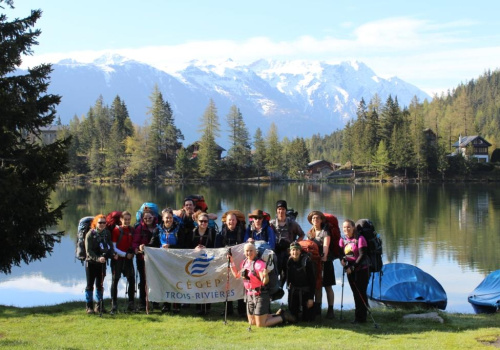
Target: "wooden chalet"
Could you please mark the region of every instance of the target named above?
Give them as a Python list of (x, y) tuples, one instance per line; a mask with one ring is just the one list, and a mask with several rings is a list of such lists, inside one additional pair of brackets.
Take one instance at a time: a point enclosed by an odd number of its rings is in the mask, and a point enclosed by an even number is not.
[[(199, 151), (200, 142), (198, 141), (197, 141), (187, 147), (187, 150), (189, 154), (191, 154), (190, 160), (191, 159), (196, 159)], [(226, 151), (224, 148), (217, 144), (217, 156), (216, 160), (221, 160), (222, 158), (222, 152)]]
[(456, 148), (455, 152), (451, 155), (461, 154), (465, 157), (467, 157), (466, 148), (472, 146), (472, 155), (470, 156), (477, 158), (479, 162), (489, 162), (489, 157), (488, 148), (492, 145), (482, 137), (477, 135), (473, 136), (463, 136), (459, 135), (459, 140), (452, 145), (452, 146)]
[(306, 177), (310, 179), (320, 179), (325, 178), (335, 170), (336, 168), (334, 164), (324, 160), (315, 160), (309, 163), (308, 162), (307, 168)]

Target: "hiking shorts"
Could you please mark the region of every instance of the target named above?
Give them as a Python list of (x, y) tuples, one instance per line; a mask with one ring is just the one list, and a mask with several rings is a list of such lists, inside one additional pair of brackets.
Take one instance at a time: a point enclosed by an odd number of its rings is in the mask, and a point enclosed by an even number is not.
[(270, 296), (268, 292), (263, 292), (259, 295), (246, 295), (247, 301), (247, 310), (248, 314), (257, 316), (261, 316), (269, 313), (270, 307)]
[(325, 261), (323, 265), (323, 277), (322, 286), (324, 287), (329, 286), (336, 285), (336, 281), (335, 276), (333, 261)]

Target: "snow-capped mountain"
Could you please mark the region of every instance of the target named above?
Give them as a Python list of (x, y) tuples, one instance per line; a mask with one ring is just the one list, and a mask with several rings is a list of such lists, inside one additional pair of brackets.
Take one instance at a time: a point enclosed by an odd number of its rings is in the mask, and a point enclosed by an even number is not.
[(401, 106), (408, 105), (413, 97), (417, 96), (422, 101), (430, 96), (416, 87), (397, 78), (385, 79), (379, 77), (365, 64), (357, 62), (343, 62), (335, 65), (322, 62), (294, 61), (283, 62), (260, 60), (249, 65), (241, 65), (229, 60), (216, 65), (193, 61), (184, 69), (171, 74), (146, 64), (115, 55), (107, 55), (87, 64), (68, 59), (54, 64), (49, 92), (61, 95), (63, 100), (57, 109), (63, 123), (67, 123), (75, 115), (81, 116), (87, 112), (101, 94), (108, 105), (118, 95), (126, 104), (133, 122), (142, 126), (149, 117), (147, 112), (151, 103), (149, 98), (156, 84), (173, 109), (176, 123), (185, 136), (185, 145), (199, 139), (198, 128), (199, 120), (208, 104), (210, 97), (214, 100), (218, 110), (222, 133), (219, 143), (223, 146), (227, 145), (225, 117), (233, 104), (239, 107), (252, 136), (258, 126), (265, 134), (272, 121), (278, 126), (279, 137), (308, 137), (314, 134), (326, 134), (343, 127), (348, 120), (355, 117), (358, 104), (362, 97), (368, 103), (376, 92), (384, 102), (389, 95), (396, 96)]

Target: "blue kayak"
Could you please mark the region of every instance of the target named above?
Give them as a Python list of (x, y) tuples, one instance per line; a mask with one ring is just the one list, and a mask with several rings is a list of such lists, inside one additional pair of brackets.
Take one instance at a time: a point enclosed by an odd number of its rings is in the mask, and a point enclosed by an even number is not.
[(496, 270), (489, 274), (473, 291), (468, 297), (468, 300), (472, 305), (476, 313), (494, 313), (500, 310), (500, 270)]
[(367, 295), (371, 302), (381, 303), (387, 306), (405, 308), (409, 307), (432, 308), (445, 309), (447, 304), (447, 296), (445, 291), (439, 282), (430, 275), (417, 267), (409, 264), (401, 263), (390, 263), (383, 266), (381, 273), (372, 273), (367, 290)]

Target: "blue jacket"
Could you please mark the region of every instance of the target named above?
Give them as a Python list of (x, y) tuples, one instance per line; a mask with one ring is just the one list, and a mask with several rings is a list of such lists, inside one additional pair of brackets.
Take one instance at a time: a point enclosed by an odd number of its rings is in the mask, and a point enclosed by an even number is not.
[(267, 242), (271, 247), (274, 251), (276, 244), (276, 240), (275, 233), (273, 229), (269, 224), (268, 220), (263, 220), (262, 226), (262, 230), (257, 233), (252, 223), (249, 224), (246, 230), (244, 238), (244, 242), (247, 242), (249, 238), (253, 238), (255, 240), (262, 240)]

